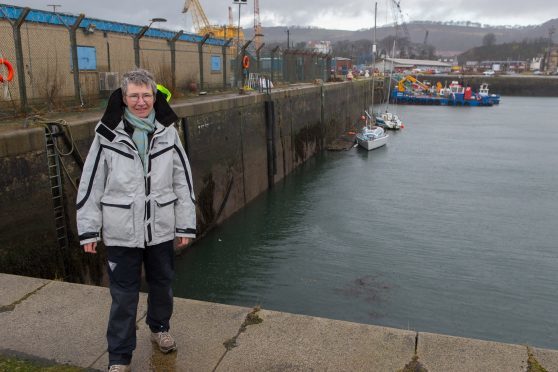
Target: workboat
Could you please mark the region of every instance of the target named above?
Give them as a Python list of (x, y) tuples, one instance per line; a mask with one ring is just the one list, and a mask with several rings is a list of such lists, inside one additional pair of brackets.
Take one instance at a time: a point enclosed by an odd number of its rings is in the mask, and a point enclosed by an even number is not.
[(366, 125), (362, 129), (356, 136), (357, 143), (362, 147), (367, 150), (372, 150), (385, 145), (387, 142), (389, 135), (385, 133), (384, 129), (380, 127), (376, 126), (371, 126)]
[(481, 85), (477, 94), (482, 97), (487, 97), (489, 101), (493, 104), (499, 104), (500, 102), (500, 95), (495, 94), (491, 94), (489, 93), (488, 84), (486, 83), (481, 84)]
[(427, 84), (420, 82), (415, 78), (411, 76), (405, 76), (398, 84), (391, 94), (390, 102), (398, 104), (442, 105), (451, 106), (492, 106), (500, 102), (500, 95), (488, 94), (488, 84), (482, 84), (478, 92), (474, 93), (472, 88), (457, 81), (452, 81), (448, 87), (442, 87), (440, 82), (433, 86), (428, 86)]

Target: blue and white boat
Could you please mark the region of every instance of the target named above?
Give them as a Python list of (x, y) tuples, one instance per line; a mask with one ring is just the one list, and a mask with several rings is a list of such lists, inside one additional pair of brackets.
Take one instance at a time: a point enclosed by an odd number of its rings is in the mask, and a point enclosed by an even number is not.
[(491, 94), (489, 93), (488, 84), (486, 83), (482, 83), (477, 94), (482, 97), (487, 97), (488, 100), (493, 104), (499, 104), (500, 102), (500, 95), (495, 94)]
[(362, 129), (356, 136), (357, 143), (359, 145), (367, 150), (372, 150), (380, 147), (386, 145), (389, 135), (385, 133), (384, 129), (380, 127), (376, 126), (371, 126), (366, 125)]

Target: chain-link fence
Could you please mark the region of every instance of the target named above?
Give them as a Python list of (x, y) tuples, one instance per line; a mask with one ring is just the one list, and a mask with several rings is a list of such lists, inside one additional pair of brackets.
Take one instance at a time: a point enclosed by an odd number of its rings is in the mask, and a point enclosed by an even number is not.
[[(0, 60), (10, 62), (14, 70), (13, 79), (0, 81), (0, 119), (23, 113), (35, 113), (101, 106), (112, 90), (118, 88), (122, 74), (137, 66), (150, 70), (155, 76), (157, 81), (170, 89), (175, 96), (204, 92), (215, 92), (233, 88), (260, 89), (290, 83), (311, 82), (318, 79), (327, 80), (331, 56), (303, 50), (256, 47), (252, 41), (242, 41), (239, 46), (231, 39), (225, 40), (152, 28), (148, 26), (137, 26), (87, 18), (83, 15), (76, 16), (0, 4)], [(9, 72), (5, 63), (0, 63), (0, 75), (7, 76)]]
[[(314, 82), (318, 80), (324, 81), (328, 80), (331, 63), (331, 56), (306, 50), (299, 50), (291, 49), (281, 50), (277, 48), (270, 49), (262, 48), (260, 50), (248, 49), (239, 51), (232, 62), (232, 67), (234, 76), (233, 81), (233, 85), (250, 89), (254, 89), (265, 90), (275, 86), (308, 82)], [(245, 68), (247, 64), (250, 68)]]
[[(9, 70), (8, 65), (2, 63), (0, 66), (0, 76), (2, 76), (2, 83), (0, 83), (0, 119), (7, 116), (12, 116), (17, 113), (18, 109), (15, 103), (14, 98), (17, 100), (19, 95), (19, 91), (18, 87), (7, 80), (12, 70)], [(13, 67), (13, 61), (15, 61), (15, 51), (13, 34), (11, 25), (7, 22), (0, 22), (0, 59), (3, 61), (7, 61)], [(12, 81), (16, 77), (12, 75)]]
[(169, 88), (177, 96), (202, 91), (216, 91), (231, 88), (230, 49), (223, 40), (157, 29), (146, 26), (137, 26), (86, 18), (82, 15), (76, 16), (0, 4), (0, 75), (7, 77), (0, 79), (0, 119), (23, 113), (37, 113), (54, 110), (67, 110), (86, 107), (94, 107), (107, 98), (110, 92), (118, 87), (122, 74), (137, 66), (148, 69), (155, 75), (157, 82)]

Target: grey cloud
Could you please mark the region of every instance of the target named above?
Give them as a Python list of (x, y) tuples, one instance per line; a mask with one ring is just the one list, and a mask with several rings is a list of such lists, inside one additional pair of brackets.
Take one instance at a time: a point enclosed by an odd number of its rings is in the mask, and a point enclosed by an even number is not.
[[(541, 23), (558, 16), (558, 1), (540, 0), (531, 0), (528, 4), (523, 1), (513, 0), (454, 0), (450, 3), (434, 0), (401, 0), (401, 6), (407, 20), (469, 20), (475, 22), (494, 24), (530, 24)], [(83, 13), (91, 17), (137, 24), (146, 24), (151, 17), (162, 17), (168, 19), (168, 23), (159, 27), (172, 29), (192, 27), (191, 17), (181, 13), (184, 1), (180, 0), (110, 0), (78, 1), (58, 0), (54, 3), (62, 4), (60, 11), (76, 14)], [(351, 19), (364, 14), (371, 19), (368, 25), (355, 25), (354, 29), (371, 26), (373, 22), (373, 1), (351, 0), (324, 0), (316, 1), (286, 0), (278, 1), (260, 0), (261, 19), (266, 21), (284, 25), (295, 25), (306, 26), (312, 24), (330, 28), (336, 28), (334, 24), (319, 24), (321, 14), (332, 13), (338, 18)], [(228, 22), (228, 7), (233, 6), (235, 25), (237, 20), (237, 9), (232, 0), (200, 0), (210, 21), (217, 24), (224, 24)], [(51, 10), (45, 5), (52, 2), (44, 0), (0, 0), (5, 4), (30, 7), (38, 9)], [(253, 1), (249, 0), (248, 5), (242, 7), (242, 26), (249, 27), (252, 23)], [(378, 23), (392, 22), (394, 18), (385, 16), (385, 9), (392, 9), (387, 0), (378, 0), (379, 11)]]

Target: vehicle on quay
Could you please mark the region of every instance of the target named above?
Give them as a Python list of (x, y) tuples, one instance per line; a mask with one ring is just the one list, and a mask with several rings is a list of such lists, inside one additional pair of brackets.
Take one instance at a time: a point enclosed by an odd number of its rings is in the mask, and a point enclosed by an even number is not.
[(494, 76), (495, 74), (496, 73), (492, 70), (487, 70), (483, 72), (483, 75), (486, 76)]

